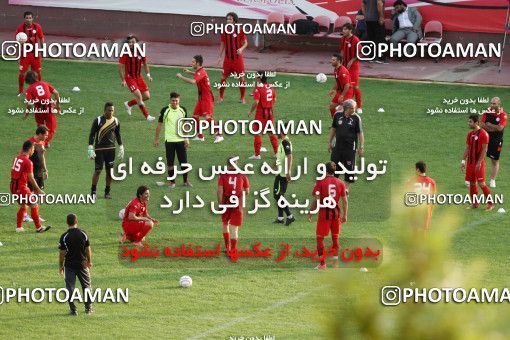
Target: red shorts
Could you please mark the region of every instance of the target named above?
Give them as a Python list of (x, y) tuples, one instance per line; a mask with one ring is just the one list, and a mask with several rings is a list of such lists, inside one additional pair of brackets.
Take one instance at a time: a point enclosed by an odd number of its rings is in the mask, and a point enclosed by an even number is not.
[(13, 182), (11, 182), (11, 194), (13, 194), (17, 195), (17, 200), (15, 201), (13, 199), (13, 203), (15, 202), (19, 204), (21, 205), (24, 204), (30, 204), (29, 200), (29, 196), (33, 194), (29, 188), (27, 187), (22, 187), (16, 190), (13, 185)]
[(146, 223), (145, 221), (129, 221), (129, 220), (123, 222), (122, 227), (127, 239), (133, 242), (140, 242), (150, 229), (150, 228)]
[(138, 90), (143, 93), (144, 92), (148, 91), (149, 89), (147, 85), (142, 76), (135, 78), (130, 77), (126, 77), (125, 80), (129, 89), (132, 92), (136, 92), (134, 91)]
[(485, 174), (485, 170), (486, 166), (485, 160), (483, 160), (481, 164), (480, 169), (477, 173), (476, 170), (475, 164), (468, 164), (466, 168), (466, 172), (465, 179), (466, 181), (475, 182), (485, 182), (485, 178), (486, 178)]
[(27, 71), (29, 66), (31, 67), (32, 71), (36, 72), (40, 72), (41, 68), (42, 68), (41, 63), (41, 56), (35, 57), (34, 53), (30, 53), (25, 57), (20, 57), (19, 62), (19, 68), (21, 73), (25, 73)]
[(214, 113), (214, 98), (199, 98), (196, 105), (194, 109), (193, 115), (196, 116), (200, 116), (204, 117), (208, 115), (212, 117)]
[(332, 234), (333, 235), (339, 235), (340, 233), (340, 219), (330, 219), (326, 220), (326, 219), (319, 218), (317, 222), (316, 231), (316, 235), (319, 236), (325, 237), (329, 235), (330, 229)]
[(223, 72), (222, 77), (226, 79), (228, 77), (233, 73), (239, 75), (240, 73), (244, 73), (245, 69), (244, 65), (244, 61), (242, 57), (241, 57), (236, 60), (224, 59), (223, 68)]
[(351, 81), (351, 85), (358, 86), (359, 86), (359, 66), (355, 66), (354, 63), (349, 70), (350, 77)]
[[(271, 114), (271, 118), (267, 119), (264, 119), (261, 114), (259, 116), (258, 112), (255, 117), (255, 121), (256, 120), (261, 122), (262, 131), (263, 130), (265, 129), (268, 122), (272, 122), (274, 127), (274, 118)], [(258, 124), (257, 127), (258, 129)]]
[[(338, 105), (340, 105), (344, 102), (339, 102), (340, 95), (341, 97), (342, 92), (336, 91), (335, 97), (333, 98), (332, 103), (334, 103)], [(352, 83), (351, 82), (351, 86), (347, 92), (343, 99), (344, 101), (348, 99), (352, 99), (353, 97)]]
[(243, 219), (243, 210), (240, 208), (227, 208), (226, 212), (222, 214), (222, 222), (224, 226), (229, 225), (240, 227), (242, 225)]

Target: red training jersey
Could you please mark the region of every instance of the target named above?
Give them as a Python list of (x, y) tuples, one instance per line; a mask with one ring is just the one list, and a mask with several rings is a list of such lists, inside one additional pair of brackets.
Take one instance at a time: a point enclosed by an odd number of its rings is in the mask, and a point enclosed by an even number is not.
[(130, 221), (129, 219), (129, 215), (132, 211), (136, 216), (147, 216), (147, 206), (145, 202), (141, 202), (138, 197), (134, 197), (130, 202), (125, 209), (125, 213), (123, 221), (124, 222)]
[(124, 65), (125, 71), (125, 77), (137, 78), (141, 76), (141, 68), (143, 64), (147, 63), (147, 59), (144, 55), (144, 57), (140, 56), (134, 56), (130, 57), (130, 56), (125, 54), (120, 58), (119, 59), (119, 63)]
[(242, 46), (246, 40), (246, 36), (241, 28), (239, 28), (238, 32), (230, 33), (232, 34), (223, 33), (220, 38), (225, 46), (225, 60), (235, 61), (243, 58), (242, 54), (237, 54), (237, 50), (242, 47)]
[(212, 93), (209, 79), (207, 73), (203, 67), (201, 67), (195, 71), (194, 77), (197, 86), (198, 92), (200, 98), (213, 98), (213, 94)]
[(324, 198), (329, 197), (333, 197), (336, 204), (334, 209), (328, 208), (320, 208), (319, 213), (319, 220), (335, 220), (340, 218), (339, 209), (339, 203), (340, 197), (346, 197), (346, 191), (345, 184), (339, 179), (333, 176), (327, 176), (323, 179), (317, 181), (313, 189), (312, 194), (314, 196), (319, 195), (320, 202), (323, 202)]
[(35, 44), (40, 43), (41, 41), (44, 37), (43, 31), (41, 27), (38, 23), (33, 22), (32, 25), (28, 26), (23, 23), (19, 25), (16, 31), (15, 35), (16, 35), (21, 32), (24, 32), (27, 36), (28, 38), (26, 43), (32, 44), (35, 48)]
[(276, 93), (275, 89), (268, 84), (263, 84), (260, 86), (256, 87), (253, 93), (253, 98), (258, 101), (257, 109), (256, 114), (256, 118), (261, 119), (269, 119), (273, 118), (273, 107), (276, 97)]
[(436, 192), (436, 181), (431, 178), (427, 176), (423, 175), (417, 175), (409, 181), (409, 185), (412, 186), (412, 190), (417, 193), (420, 194), (435, 194)]
[(488, 144), (489, 140), (489, 135), (485, 130), (480, 128), (481, 129), (471, 131), (467, 134), (466, 145), (468, 145), (468, 164), (476, 164), (476, 162), (479, 158), (481, 154), (483, 145)]
[(248, 179), (245, 175), (241, 174), (221, 174), (218, 179), (218, 186), (221, 186), (223, 189), (223, 199), (222, 204), (229, 203), (229, 197), (234, 196), (241, 198), (243, 194), (243, 191), (249, 188), (249, 183)]
[(51, 94), (55, 91), (54, 87), (49, 83), (48, 83), (42, 81), (38, 81), (29, 86), (26, 92), (26, 100), (33, 101), (34, 103), (34, 108), (41, 111), (41, 113), (52, 113), (51, 108), (53, 107), (52, 102)]
[(33, 165), (31, 161), (27, 155), (20, 154), (14, 158), (12, 165), (11, 174), (11, 185), (14, 185), (14, 189), (17, 190), (24, 188), (28, 190), (28, 174), (33, 173)]
[(334, 73), (335, 80), (337, 85), (337, 92), (338, 92), (342, 93), (345, 85), (349, 84), (349, 86), (351, 82), (350, 79), (350, 75), (348, 70), (342, 65), (341, 65), (337, 68), (335, 68)]
[[(361, 46), (359, 43), (360, 41), (358, 37), (353, 34), (350, 38), (342, 37), (340, 40), (340, 50), (342, 54), (343, 58), (342, 63), (343, 66), (347, 67), (348, 63), (354, 58), (357, 58), (359, 51), (361, 50)], [(355, 69), (359, 67), (359, 60), (357, 59), (352, 63), (351, 68)]]

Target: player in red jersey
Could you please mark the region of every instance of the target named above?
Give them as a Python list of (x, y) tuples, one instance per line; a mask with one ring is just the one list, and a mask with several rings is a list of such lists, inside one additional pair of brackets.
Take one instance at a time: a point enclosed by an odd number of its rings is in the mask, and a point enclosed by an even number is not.
[[(237, 197), (238, 205), (237, 207), (229, 208), (222, 214), (223, 236), (227, 252), (236, 250), (238, 238), (238, 228), (242, 226), (243, 218), (243, 207), (242, 202), (243, 192), (247, 194), (249, 193), (249, 182), (247, 177), (242, 174), (234, 173), (236, 174), (221, 174), (218, 179), (217, 194), (218, 204), (231, 204), (231, 197), (233, 196)], [(237, 163), (238, 157), (231, 156), (228, 160), (228, 171), (235, 171)]]
[[(244, 64), (243, 51), (248, 47), (248, 42), (242, 28), (238, 28), (236, 27), (232, 33), (225, 33), (221, 34), (221, 41), (218, 65), (220, 64), (222, 58), (224, 57), (223, 64), (223, 70), (219, 97), (218, 102), (223, 102), (226, 80), (231, 74), (238, 75), (244, 74), (245, 70)], [(246, 84), (244, 75), (239, 77), (240, 82), (240, 86), (239, 88), (241, 97), (240, 102), (244, 104), (245, 102), (245, 86)], [(226, 15), (227, 25), (234, 25), (238, 23), (238, 14), (231, 12)]]
[(147, 121), (152, 121), (156, 118), (150, 115), (145, 105), (145, 101), (150, 100), (150, 94), (149, 89), (141, 74), (141, 69), (142, 65), (148, 79), (151, 83), (153, 79), (150, 74), (146, 56), (140, 56), (135, 47), (139, 40), (136, 36), (130, 35), (126, 38), (126, 42), (129, 46), (131, 51), (131, 56), (124, 54), (119, 60), (119, 64), (118, 68), (121, 79), (121, 85), (124, 87), (128, 87), (135, 97), (136, 98), (125, 102), (124, 103), (128, 115), (131, 115), (131, 107), (137, 104)]
[(125, 209), (124, 216), (122, 224), (123, 232), (120, 242), (122, 243), (127, 240), (132, 241), (135, 246), (143, 246), (142, 242), (145, 241), (145, 237), (159, 221), (149, 215), (147, 208), (147, 204), (150, 198), (149, 188), (143, 185), (137, 188), (136, 197), (132, 199)]
[[(332, 237), (332, 248), (335, 254), (333, 259), (338, 260), (339, 238), (341, 223), (346, 223), (347, 217), (348, 204), (345, 185), (341, 180), (335, 177), (336, 164), (332, 161), (325, 163), (326, 175), (324, 179), (317, 181), (313, 189), (312, 194), (314, 198), (310, 211), (314, 211), (317, 207), (318, 201), (322, 206), (328, 203), (325, 199), (335, 204), (333, 208), (327, 207), (320, 207), (316, 228), (316, 234), (317, 248), (320, 264), (315, 268), (321, 270), (326, 269), (324, 250), (324, 238), (328, 236), (331, 229)], [(311, 221), (312, 216), (309, 211), (308, 220)], [(340, 198), (342, 202), (340, 210)]]
[[(212, 126), (214, 122), (213, 116), (214, 112), (214, 96), (211, 89), (209, 78), (206, 71), (203, 67), (203, 57), (200, 55), (195, 55), (192, 60), (191, 66), (196, 71), (194, 72), (184, 68), (184, 72), (188, 74), (193, 74), (193, 78), (184, 77), (180, 72), (175, 75), (180, 79), (188, 83), (197, 85), (198, 93), (198, 100), (193, 113), (193, 118), (195, 119), (197, 127), (199, 126), (199, 118), (203, 116)], [(221, 133), (217, 133), (214, 143), (222, 142), (224, 139)], [(194, 140), (204, 141), (204, 136), (200, 132), (197, 137), (194, 138)]]
[[(37, 79), (42, 81), (42, 73), (41, 56), (35, 56), (35, 52), (30, 52), (25, 55), (20, 56), (19, 62), (18, 87), (18, 96), (22, 96), (24, 91), (24, 84), (25, 74), (30, 66), (31, 70), (37, 74)], [(44, 44), (44, 34), (40, 24), (33, 21), (34, 17), (33, 12), (28, 11), (24, 13), (24, 22), (17, 27), (15, 35), (23, 31), (29, 39), (24, 43), (33, 45), (35, 50), (36, 44)]]
[[(57, 126), (56, 113), (60, 111), (60, 100), (58, 91), (50, 84), (42, 81), (38, 81), (34, 72), (30, 71), (25, 74), (25, 81), (29, 86), (26, 92), (27, 108), (24, 118), (25, 120), (33, 107), (35, 119), (38, 126), (46, 126), (49, 131), (48, 137), (45, 142), (45, 147), (48, 148), (56, 130)], [(51, 99), (53, 95), (54, 100)]]
[(487, 153), (487, 157), (491, 158), (491, 173), (489, 187), (496, 188), (496, 178), (499, 171), (499, 161), (503, 143), (503, 136), (505, 127), (507, 124), (507, 114), (503, 109), (501, 105), (501, 101), (499, 97), (493, 97), (491, 100), (491, 104), (489, 108), (482, 116), (480, 127), (487, 131), (489, 135), (489, 143)]
[[(489, 139), (489, 135), (485, 130), (480, 128), (478, 114), (469, 116), (468, 124), (471, 131), (467, 134), (466, 147), (461, 164), (461, 170), (466, 173), (465, 178), (470, 184), (470, 194), (473, 199), (473, 203), (467, 208), (470, 209), (477, 208), (479, 204), (475, 201), (475, 197), (478, 193), (476, 182), (477, 182), (486, 198), (488, 198), (491, 192), (485, 181), (485, 170), (486, 166), (485, 159), (488, 147)], [(485, 211), (491, 211), (493, 208), (493, 204), (489, 202), (488, 203)]]
[(352, 93), (351, 80), (349, 72), (342, 64), (341, 60), (343, 60), (339, 54), (334, 54), (331, 58), (331, 64), (334, 68), (335, 83), (329, 94), (332, 99), (330, 106), (331, 117), (333, 117), (336, 111), (336, 107), (343, 104), (344, 101), (352, 98)]
[[(432, 195), (436, 194), (436, 181), (426, 175), (427, 168), (426, 163), (422, 161), (418, 161), (415, 165), (416, 172), (416, 176), (409, 180), (408, 185), (409, 189), (413, 192), (417, 194)], [(420, 220), (421, 221), (417, 222), (419, 231), (423, 231), (425, 232), (429, 230), (432, 211), (433, 206), (428, 204), (427, 209), (425, 223), (421, 222), (424, 221), (420, 218), (423, 216), (419, 213)]]
[(360, 63), (358, 59), (358, 54), (361, 50), (360, 39), (353, 34), (354, 28), (351, 23), (346, 23), (342, 28), (342, 37), (340, 41), (340, 54), (342, 57), (342, 64), (349, 72), (353, 93), (356, 99), (357, 109), (358, 114), (362, 114), (362, 108), (361, 93), (359, 87), (359, 79)]
[(34, 144), (30, 141), (25, 141), (23, 145), (21, 154), (15, 157), (12, 164), (10, 190), (11, 194), (16, 195), (20, 207), (17, 214), (16, 232), (24, 232), (25, 230), (22, 225), (24, 217), (27, 211), (28, 205), (31, 208), (30, 213), (33, 219), (36, 228), (36, 232), (40, 233), (49, 230), (51, 226), (42, 227), (39, 215), (39, 208), (37, 203), (32, 201), (29, 196), (34, 195), (28, 186), (28, 182), (34, 189), (34, 193), (39, 195), (44, 193), (37, 184), (33, 174), (33, 165), (30, 159), (34, 152)]
[[(270, 122), (274, 123), (273, 107), (276, 100), (276, 92), (274, 88), (267, 83), (267, 77), (264, 71), (258, 71), (256, 79), (257, 85), (253, 93), (254, 101), (247, 115), (250, 116), (256, 108), (255, 120), (260, 121), (262, 129), (265, 129), (266, 125)], [(260, 152), (267, 152), (267, 149), (262, 148), (262, 139), (260, 135), (254, 135), (254, 146), (255, 154), (248, 159), (261, 159)], [(275, 155), (277, 154), (278, 146), (278, 140), (277, 136), (273, 134), (269, 134), (270, 141)]]

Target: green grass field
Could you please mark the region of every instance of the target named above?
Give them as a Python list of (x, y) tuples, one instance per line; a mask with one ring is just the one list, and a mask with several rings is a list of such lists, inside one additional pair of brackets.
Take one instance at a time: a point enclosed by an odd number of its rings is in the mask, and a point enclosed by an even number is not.
[[(165, 194), (175, 200), (185, 193), (183, 186), (172, 190), (154, 185), (164, 177), (141, 175), (135, 168), (133, 175), (112, 186), (112, 200), (103, 200), (104, 172), (98, 186), (98, 199), (95, 205), (61, 206), (42, 206), (39, 213), (54, 227), (48, 233), (36, 234), (32, 224), (25, 223), (26, 234), (15, 234), (16, 206), (0, 207), (0, 287), (64, 287), (64, 282), (58, 273), (58, 238), (66, 230), (65, 215), (71, 212), (78, 214), (79, 226), (89, 233), (93, 254), (92, 287), (129, 288), (129, 304), (96, 304), (94, 316), (85, 316), (80, 305), (80, 316), (69, 323), (68, 306), (55, 303), (34, 304), (14, 303), (0, 305), (0, 338), (27, 338), (36, 334), (43, 338), (111, 338), (115, 337), (220, 338), (273, 335), (278, 338), (295, 339), (332, 337), (337, 326), (350, 316), (359, 299), (333, 282), (344, 277), (370, 288), (360, 293), (374, 302), (379, 301), (379, 289), (391, 283), (383, 266), (362, 273), (356, 268), (329, 269), (326, 274), (313, 271), (314, 263), (300, 262), (286, 267), (264, 262), (248, 263), (250, 259), (234, 264), (224, 260), (148, 260), (132, 266), (119, 259), (118, 237), (122, 229), (117, 213), (134, 195), (138, 184), (149, 184), (152, 196), (148, 211), (162, 222), (147, 238), (151, 244), (170, 242), (221, 242), (221, 219), (203, 211), (188, 211), (178, 217), (158, 207)], [(505, 88), (404, 82), (362, 79), (361, 83), (364, 105), (363, 121), (367, 161), (388, 159), (388, 173), (371, 182), (362, 180), (351, 187), (349, 221), (342, 228), (341, 238), (375, 238), (383, 244), (386, 261), (397, 261), (402, 256), (391, 201), (405, 179), (413, 174), (415, 161), (425, 159), (441, 193), (467, 193), (459, 167), (468, 128), (466, 114), (426, 115), (427, 108), (444, 107), (443, 98), (501, 97), (503, 105), (510, 103), (510, 92)], [(159, 156), (164, 157), (164, 147), (153, 148), (155, 122), (147, 123), (135, 107), (131, 117), (125, 113), (122, 103), (131, 98), (129, 91), (121, 87), (115, 64), (80, 62), (44, 61), (44, 80), (53, 84), (63, 97), (71, 97), (71, 103), (62, 106), (84, 107), (85, 114), (59, 116), (57, 133), (47, 154), (49, 174), (45, 191), (49, 193), (89, 193), (94, 164), (87, 157), (88, 135), (93, 119), (101, 114), (104, 101), (114, 101), (128, 157), (132, 157), (136, 166), (144, 161), (154, 164)], [(463, 206), (449, 208), (439, 207), (433, 214), (432, 231), (451, 230), (439, 217), (447, 213), (459, 216), (455, 226), (451, 244), (442, 260), (459, 269), (482, 260), (483, 270), (478, 278), (481, 286), (504, 287), (510, 276), (507, 245), (510, 241), (507, 215), (479, 210), (466, 212)], [(278, 81), (290, 81), (290, 88), (279, 91), (275, 112), (279, 119), (323, 120), (323, 136), (291, 136), (298, 162), (307, 156), (311, 166), (329, 159), (326, 135), (330, 124), (327, 92), (333, 81), (330, 77), (327, 84), (316, 84), (314, 77), (278, 74)], [(1, 62), (0, 105), (3, 122), (0, 126), (2, 139), (0, 192), (8, 192), (11, 161), (23, 143), (36, 130), (33, 116), (24, 122), (20, 115), (8, 115), (8, 108), (23, 107), (23, 100), (16, 96), (17, 67), (15, 63)], [(301, 214), (289, 228), (271, 225), (276, 213), (274, 208), (246, 217), (240, 233), (240, 247), (245, 247), (259, 239), (314, 244), (315, 226)], [(203, 143), (193, 142), (188, 152), (190, 164), (205, 167), (222, 164), (229, 154), (239, 154), (242, 165), (253, 152), (252, 136), (227, 136), (223, 143), (214, 146), (211, 135)], [(196, 98), (196, 87), (177, 80), (178, 68), (152, 67), (151, 99), (146, 103), (153, 116), (168, 103), (168, 93), (175, 90), (181, 93), (181, 104), (192, 111)], [(216, 119), (246, 119), (248, 105), (238, 104), (238, 89), (227, 89), (225, 102), (216, 106)], [(508, 146), (503, 149), (500, 172), (495, 193), (510, 195)], [(289, 185), (288, 193), (308, 199), (314, 182), (312, 173)], [(194, 185), (192, 192), (210, 200), (215, 197), (215, 182), (201, 182), (194, 170), (191, 179)], [(251, 179), (252, 191), (273, 186), (273, 177), (255, 176)], [(191, 289), (180, 289), (178, 281), (181, 275), (190, 275), (194, 281)], [(355, 327), (347, 326), (343, 331), (351, 339), (360, 335)], [(392, 309), (378, 304), (375, 311), (392, 316)], [(221, 73), (210, 70), (211, 81), (218, 81)], [(264, 137), (264, 146), (270, 149), (269, 139)], [(75, 86), (80, 86), (80, 93), (70, 91)], [(389, 333), (382, 338), (399, 338)], [(474, 105), (479, 111), (486, 106)], [(385, 113), (376, 112), (383, 106)], [(272, 161), (267, 153), (264, 160)]]

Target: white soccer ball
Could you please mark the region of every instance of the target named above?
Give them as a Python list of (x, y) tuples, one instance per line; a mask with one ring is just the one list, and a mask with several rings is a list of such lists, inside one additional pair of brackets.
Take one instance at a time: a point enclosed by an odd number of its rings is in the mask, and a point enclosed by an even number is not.
[(316, 81), (319, 83), (325, 83), (327, 81), (327, 77), (324, 73), (320, 73), (316, 75)]
[(16, 41), (18, 41), (20, 43), (25, 43), (28, 39), (27, 35), (23, 32), (19, 32), (16, 36)]
[(118, 215), (121, 220), (123, 220), (125, 215), (125, 210), (124, 208), (120, 210)]
[(188, 288), (192, 286), (192, 278), (190, 276), (184, 275), (186, 276), (182, 276), (179, 281), (180, 286), (184, 288)]

